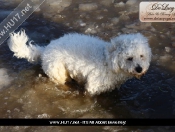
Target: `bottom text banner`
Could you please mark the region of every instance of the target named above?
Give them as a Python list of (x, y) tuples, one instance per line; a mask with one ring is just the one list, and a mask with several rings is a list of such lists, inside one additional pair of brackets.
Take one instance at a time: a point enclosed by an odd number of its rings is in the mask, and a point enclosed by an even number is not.
[(0, 126), (175, 126), (175, 119), (0, 119)]

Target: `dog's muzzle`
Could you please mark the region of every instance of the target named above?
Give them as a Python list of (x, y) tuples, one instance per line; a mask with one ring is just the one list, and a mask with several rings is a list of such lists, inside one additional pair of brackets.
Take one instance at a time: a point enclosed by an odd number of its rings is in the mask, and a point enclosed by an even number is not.
[(136, 78), (140, 80), (143, 75), (142, 74), (140, 75), (135, 75)]
[(144, 73), (138, 74), (133, 75), (138, 79), (140, 80), (142, 76), (146, 74), (147, 70), (143, 72)]

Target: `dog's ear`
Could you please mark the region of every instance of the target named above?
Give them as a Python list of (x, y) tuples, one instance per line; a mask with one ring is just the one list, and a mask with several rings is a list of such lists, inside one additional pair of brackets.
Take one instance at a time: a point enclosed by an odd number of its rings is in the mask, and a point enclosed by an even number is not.
[(109, 46), (108, 47), (108, 52), (111, 53), (116, 50), (116, 47), (114, 43), (115, 43), (111, 38), (111, 42)]
[(117, 49), (112, 45), (111, 45), (109, 46), (108, 47), (108, 52), (111, 53)]

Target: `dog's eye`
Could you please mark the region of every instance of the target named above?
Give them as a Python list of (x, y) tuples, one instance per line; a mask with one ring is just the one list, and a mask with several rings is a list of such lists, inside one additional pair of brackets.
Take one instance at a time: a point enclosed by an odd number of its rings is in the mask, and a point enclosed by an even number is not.
[(127, 57), (127, 60), (132, 61), (133, 59), (133, 57), (129, 57), (128, 59)]
[(140, 55), (141, 59), (143, 56), (144, 55)]

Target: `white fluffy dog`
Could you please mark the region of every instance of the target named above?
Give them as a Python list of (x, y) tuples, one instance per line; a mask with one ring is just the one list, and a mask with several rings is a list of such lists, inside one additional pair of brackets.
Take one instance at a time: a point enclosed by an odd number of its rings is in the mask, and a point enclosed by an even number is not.
[(55, 82), (63, 86), (67, 80), (73, 79), (80, 83), (85, 83), (85, 88), (91, 95), (98, 94), (105, 91), (114, 89), (115, 87), (119, 87), (126, 80), (135, 76), (138, 78), (145, 73), (148, 69), (150, 64), (151, 58), (151, 49), (149, 48), (148, 41), (144, 36), (139, 33), (126, 35), (121, 35), (115, 38), (111, 39), (111, 42), (106, 42), (97, 37), (75, 33), (67, 34), (60, 38), (55, 40), (51, 41), (49, 45), (45, 47), (41, 47), (36, 45), (32, 45), (31, 42), (32, 41), (28, 42), (29, 39), (24, 30), (17, 33), (11, 33), (10, 38), (8, 42), (9, 48), (14, 52), (14, 56), (18, 58), (24, 58), (31, 62), (35, 62), (41, 59), (43, 71)]

